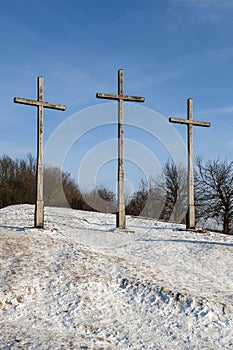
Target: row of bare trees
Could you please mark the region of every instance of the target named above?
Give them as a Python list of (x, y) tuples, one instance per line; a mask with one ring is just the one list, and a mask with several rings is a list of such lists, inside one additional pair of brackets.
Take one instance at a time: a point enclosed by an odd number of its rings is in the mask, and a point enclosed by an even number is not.
[(13, 160), (9, 157), (4, 155), (4, 156), (0, 158), (0, 207), (4, 207), (11, 204), (26, 203), (35, 203), (35, 193), (36, 189), (35, 184), (36, 168), (36, 164), (34, 158), (30, 155), (24, 160)]
[[(104, 199), (105, 207), (114, 202), (115, 202), (115, 195), (109, 190), (102, 188), (83, 194), (80, 191), (74, 180), (68, 172), (64, 172), (55, 167), (46, 167), (44, 170), (44, 201), (45, 205), (50, 206), (70, 207), (74, 209), (87, 210), (94, 210), (98, 209), (97, 201), (101, 198)], [(34, 204), (36, 200), (36, 160), (30, 153), (24, 160), (14, 160), (4, 154), (0, 159), (0, 208), (15, 204)], [(108, 208), (103, 208), (105, 212)]]
[[(164, 166), (163, 173), (156, 178), (151, 178), (149, 182), (141, 181), (139, 188), (127, 201), (126, 213), (130, 215), (139, 215), (172, 222), (185, 222), (185, 217), (187, 209), (187, 172), (183, 165), (178, 165), (171, 161), (167, 161)], [(211, 220), (222, 227), (224, 233), (232, 233), (233, 209), (233, 162), (221, 161), (219, 159), (203, 163), (201, 159), (198, 159), (196, 164), (195, 173), (195, 196), (196, 214), (197, 220), (203, 225), (208, 225)], [(85, 193), (81, 193), (76, 183), (69, 173), (63, 172), (59, 169), (54, 167), (44, 169), (44, 197), (45, 205), (52, 206), (70, 206), (71, 208), (83, 210), (95, 210), (107, 212), (113, 212), (117, 210), (115, 194), (104, 187)], [(36, 162), (32, 155), (28, 155), (25, 160), (14, 160), (5, 155), (0, 158), (0, 207), (15, 204), (25, 203), (34, 204), (36, 199)]]
[[(196, 215), (197, 223), (206, 227), (216, 228), (220, 227), (225, 234), (233, 233), (233, 162), (221, 161), (219, 159), (205, 163), (199, 158), (196, 163), (195, 172), (195, 197)], [(187, 210), (187, 195), (188, 191), (187, 178), (187, 172), (184, 166), (178, 165), (171, 161), (167, 161), (163, 169), (163, 177), (159, 176), (157, 179), (153, 179), (146, 185), (142, 180), (139, 190), (133, 196), (126, 209), (128, 214), (152, 217), (162, 220), (180, 223), (185, 222), (185, 218)]]
[(154, 218), (165, 221), (175, 222), (179, 223), (184, 222), (187, 209), (187, 173), (185, 168), (181, 165), (177, 165), (171, 161), (167, 161), (163, 168), (163, 173), (155, 178), (150, 178), (148, 185), (142, 180), (137, 193), (136, 191), (126, 207), (127, 214), (144, 216)]

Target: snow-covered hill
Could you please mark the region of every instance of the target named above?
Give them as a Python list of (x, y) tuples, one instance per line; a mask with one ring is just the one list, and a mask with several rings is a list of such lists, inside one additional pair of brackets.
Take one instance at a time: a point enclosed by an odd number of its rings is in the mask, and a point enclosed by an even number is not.
[(115, 215), (75, 211), (70, 209), (52, 208), (45, 208), (45, 230), (33, 229), (34, 207), (27, 205), (6, 207), (0, 210), (0, 334), (0, 349), (111, 349), (132, 349), (136, 350), (143, 349), (233, 349), (233, 237), (209, 232), (205, 233), (186, 232), (182, 225), (168, 224), (140, 218), (127, 218), (128, 227), (132, 232), (119, 232), (115, 230)]

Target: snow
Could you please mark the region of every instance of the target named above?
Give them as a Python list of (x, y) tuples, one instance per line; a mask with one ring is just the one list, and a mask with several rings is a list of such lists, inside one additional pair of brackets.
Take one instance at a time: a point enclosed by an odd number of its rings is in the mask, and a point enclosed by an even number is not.
[(127, 217), (128, 232), (115, 230), (115, 215), (85, 212), (61, 208), (45, 208), (45, 230), (33, 229), (34, 207), (29, 205), (19, 205), (5, 208), (0, 210), (0, 340), (0, 349), (121, 349), (154, 349), (233, 349), (233, 237), (213, 232), (200, 233), (185, 230), (184, 226), (139, 218)]

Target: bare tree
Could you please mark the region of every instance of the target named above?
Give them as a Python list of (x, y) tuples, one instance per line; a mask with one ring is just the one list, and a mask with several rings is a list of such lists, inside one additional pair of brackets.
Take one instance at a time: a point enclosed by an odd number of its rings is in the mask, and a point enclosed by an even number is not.
[(114, 192), (111, 191), (104, 187), (99, 187), (101, 188), (93, 189), (93, 190), (82, 193), (83, 210), (90, 211), (96, 211), (101, 212), (112, 213), (116, 212), (117, 208), (116, 200)]
[(26, 159), (20, 160), (16, 160), (15, 162), (15, 166), (16, 172), (15, 179), (17, 186), (16, 185), (17, 198), (17, 202), (22, 203), (27, 203), (31, 204), (35, 202), (36, 194), (36, 161), (32, 154), (27, 154)]
[(166, 193), (166, 198), (164, 207), (163, 211), (160, 218), (169, 221), (178, 223), (182, 222), (185, 217), (187, 210), (187, 171), (185, 167), (181, 164), (178, 165), (173, 161), (168, 160), (165, 164), (163, 170), (164, 179), (161, 183), (161, 190)]
[(161, 174), (156, 177), (150, 177), (148, 183), (148, 193), (144, 207), (141, 213), (141, 215), (146, 217), (158, 219), (161, 219), (161, 214), (163, 210), (165, 204), (166, 196), (166, 190), (163, 186), (164, 182), (164, 178)]
[[(143, 211), (147, 201), (148, 197), (148, 187), (145, 181), (143, 180), (141, 180), (141, 182), (139, 186), (139, 190), (134, 193), (131, 199), (126, 207), (126, 214), (129, 215), (138, 216), (139, 214), (140, 216)], [(146, 213), (142, 214), (146, 216)]]
[(9, 205), (9, 203), (10, 205), (14, 195), (14, 191), (15, 183), (14, 185), (15, 175), (15, 164), (13, 160), (7, 156), (3, 155), (0, 160), (0, 207), (3, 207)]
[(73, 180), (69, 172), (62, 172), (59, 168), (55, 167), (46, 167), (44, 170), (44, 197), (45, 205), (50, 206), (66, 207), (68, 206), (74, 209), (83, 209), (82, 201), (82, 197), (78, 187), (75, 183), (74, 178)]
[(199, 217), (208, 218), (213, 218), (221, 221), (224, 233), (228, 234), (230, 233), (233, 219), (233, 162), (221, 161), (219, 159), (207, 162), (204, 166), (200, 158), (197, 161), (197, 170), (195, 175), (196, 181), (196, 188), (197, 212)]
[(148, 184), (142, 180), (138, 191), (134, 193), (134, 194), (126, 209), (127, 214), (144, 216), (167, 221), (180, 222), (184, 219), (187, 209), (187, 172), (183, 165), (177, 165), (172, 161), (168, 160), (165, 164), (163, 170), (163, 174), (158, 175), (157, 178), (150, 178)]
[(44, 202), (46, 206), (50, 206), (67, 207), (68, 203), (65, 194), (62, 184), (62, 172), (59, 168), (55, 167), (45, 167), (44, 170)]

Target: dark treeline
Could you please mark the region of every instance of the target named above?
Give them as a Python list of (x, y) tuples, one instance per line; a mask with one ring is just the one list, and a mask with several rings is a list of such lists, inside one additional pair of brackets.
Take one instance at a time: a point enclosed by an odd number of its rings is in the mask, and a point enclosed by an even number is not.
[[(55, 167), (49, 167), (44, 169), (44, 204), (47, 206), (55, 206), (66, 207), (68, 206), (74, 209), (94, 211), (99, 208), (96, 203), (99, 198), (104, 198), (105, 208), (102, 207), (103, 211), (108, 211), (108, 203), (111, 203), (116, 200), (114, 194), (106, 189), (102, 188), (83, 194), (82, 195), (74, 180), (69, 173), (63, 172), (59, 169)], [(30, 154), (23, 160), (14, 160), (5, 155), (0, 158), (0, 208), (15, 204), (34, 204), (36, 201), (36, 159)]]
[(36, 189), (36, 185), (35, 181), (36, 175), (36, 164), (34, 159), (30, 154), (26, 160), (13, 160), (7, 156), (3, 155), (0, 159), (0, 207), (4, 207), (11, 204), (29, 203), (30, 204), (35, 203)]
[[(187, 194), (188, 190), (187, 181), (187, 172), (183, 165), (177, 165), (171, 161), (167, 161), (163, 168), (163, 173), (155, 178), (151, 178), (148, 183), (142, 180), (138, 189), (130, 198), (126, 198), (126, 214), (138, 216), (139, 215), (143, 216), (171, 222), (184, 223), (187, 209)], [(198, 158), (195, 170), (195, 197), (196, 215), (197, 221), (203, 225), (208, 225), (208, 220), (213, 220), (221, 226), (223, 233), (232, 233), (233, 209), (233, 162), (216, 160), (204, 163)], [(79, 188), (70, 174), (54, 167), (44, 168), (44, 203), (48, 206), (69, 206), (74, 209), (109, 212), (116, 212), (116, 198), (114, 193), (103, 187), (86, 193), (81, 193)], [(24, 204), (22, 203), (34, 204), (36, 200), (36, 161), (30, 154), (23, 160), (14, 160), (5, 155), (0, 158), (0, 207), (3, 207), (14, 204)]]

